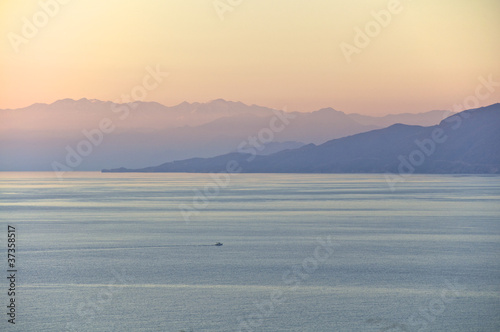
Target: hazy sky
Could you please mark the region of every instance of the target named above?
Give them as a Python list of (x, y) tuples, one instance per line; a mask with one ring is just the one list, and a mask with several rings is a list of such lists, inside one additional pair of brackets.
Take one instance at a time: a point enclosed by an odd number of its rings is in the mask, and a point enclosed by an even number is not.
[[(92, 98), (115, 101), (142, 84), (148, 72), (145, 68), (158, 68), (169, 73), (156, 88), (152, 88), (154, 81), (147, 80), (149, 88), (145, 99), (171, 105), (185, 101), (204, 102), (218, 98), (291, 110), (310, 111), (327, 106), (349, 113), (380, 114), (448, 109), (474, 95), (481, 76), (500, 83), (500, 0), (242, 0), (60, 0), (61, 4), (55, 0), (5, 0), (0, 2), (0, 108), (24, 107), (36, 102), (49, 103), (62, 98)], [(479, 101), (482, 106), (500, 101), (500, 85), (487, 96), (483, 93)], [(376, 22), (372, 12), (382, 11), (391, 15), (381, 15), (382, 24)], [(369, 36), (357, 36), (356, 28), (369, 31)]]

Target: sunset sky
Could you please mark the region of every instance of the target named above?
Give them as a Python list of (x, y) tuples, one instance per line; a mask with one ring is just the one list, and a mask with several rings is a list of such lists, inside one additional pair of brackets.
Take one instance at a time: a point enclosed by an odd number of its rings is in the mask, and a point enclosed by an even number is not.
[[(451, 108), (475, 93), (481, 76), (500, 83), (500, 0), (404, 0), (400, 1), (380, 0), (219, 0), (75, 0), (55, 1), (7, 0), (0, 3), (0, 108), (19, 108), (38, 102), (49, 103), (65, 98), (91, 98), (116, 101), (142, 83), (148, 68), (159, 67), (170, 74), (155, 88), (148, 92), (145, 100), (156, 101), (169, 106), (183, 102), (205, 102), (218, 98), (296, 111), (311, 111), (324, 107), (332, 107), (343, 112), (377, 115)], [(341, 47), (342, 43), (356, 47), (356, 28), (372, 27), (368, 41), (347, 59)], [(500, 86), (487, 97), (480, 100), (480, 106), (500, 102)], [(385, 28), (376, 23), (373, 12), (391, 13)], [(36, 32), (26, 27), (35, 23), (39, 25)], [(42, 3), (50, 13), (45, 15)]]

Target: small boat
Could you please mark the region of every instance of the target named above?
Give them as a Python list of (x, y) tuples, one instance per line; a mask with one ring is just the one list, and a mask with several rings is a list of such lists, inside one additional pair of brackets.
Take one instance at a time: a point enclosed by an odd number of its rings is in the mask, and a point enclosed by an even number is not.
[(220, 242), (218, 242), (214, 244), (216, 245), (214, 246), (221, 246), (224, 244)]

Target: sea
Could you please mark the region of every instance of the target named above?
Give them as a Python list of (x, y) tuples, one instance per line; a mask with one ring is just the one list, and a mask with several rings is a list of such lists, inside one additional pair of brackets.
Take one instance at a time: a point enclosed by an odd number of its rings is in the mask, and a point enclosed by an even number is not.
[(500, 331), (500, 176), (412, 175), (391, 186), (382, 174), (222, 174), (67, 172), (60, 179), (52, 172), (2, 172), (0, 176), (0, 258), (0, 331), (185, 331), (301, 331)]

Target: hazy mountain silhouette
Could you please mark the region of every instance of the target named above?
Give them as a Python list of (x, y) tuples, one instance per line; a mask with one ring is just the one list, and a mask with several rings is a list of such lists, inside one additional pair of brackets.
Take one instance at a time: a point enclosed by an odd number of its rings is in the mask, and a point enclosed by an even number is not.
[(252, 156), (247, 154), (233, 153), (205, 159), (198, 158), (166, 163), (159, 166), (134, 170), (124, 169), (116, 169), (111, 171), (158, 172), (224, 172), (229, 163), (237, 164), (243, 172), (338, 173), (384, 173), (388, 172), (403, 175), (413, 173), (500, 173), (500, 103), (483, 108), (465, 111), (447, 118), (438, 125), (426, 127), (396, 124), (389, 127), (329, 141), (320, 145), (310, 144), (294, 150), (287, 150), (266, 156)]
[[(49, 104), (34, 104), (25, 108), (0, 110), (0, 170), (23, 171), (50, 171), (54, 162), (64, 164), (70, 150), (76, 150), (79, 143), (88, 139), (83, 132), (93, 132), (105, 118), (113, 125), (113, 130), (105, 134), (98, 146), (93, 144), (91, 153), (81, 158), (81, 162), (70, 168), (76, 170), (96, 170), (124, 165), (134, 168), (194, 157), (210, 157), (236, 151), (241, 143), (269, 126), (270, 121), (275, 115), (273, 109), (219, 99), (206, 103), (183, 103), (170, 107), (153, 102), (135, 102), (130, 105), (85, 99), (65, 99)], [(359, 133), (383, 127), (382, 123), (405, 122), (411, 124), (439, 123), (435, 114), (446, 114), (442, 111), (408, 115), (396, 115), (381, 118), (347, 114), (328, 108), (309, 113), (292, 112), (295, 117), (285, 130), (275, 133), (274, 138), (258, 154), (268, 154), (285, 149), (296, 148), (309, 143), (321, 144), (329, 140)]]
[(381, 128), (384, 128), (397, 123), (412, 125), (431, 126), (439, 123), (445, 116), (449, 116), (451, 112), (443, 111), (430, 111), (430, 112), (415, 114), (408, 113), (394, 114), (390, 114), (385, 116), (379, 117), (375, 117), (358, 114), (349, 114), (350, 118), (363, 125), (370, 125), (377, 126)]

